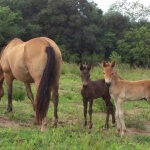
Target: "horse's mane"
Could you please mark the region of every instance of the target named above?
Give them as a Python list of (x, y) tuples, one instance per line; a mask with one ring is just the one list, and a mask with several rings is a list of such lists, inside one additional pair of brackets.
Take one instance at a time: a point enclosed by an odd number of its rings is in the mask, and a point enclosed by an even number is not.
[(123, 80), (122, 76), (121, 78), (114, 70), (114, 74), (121, 80)]

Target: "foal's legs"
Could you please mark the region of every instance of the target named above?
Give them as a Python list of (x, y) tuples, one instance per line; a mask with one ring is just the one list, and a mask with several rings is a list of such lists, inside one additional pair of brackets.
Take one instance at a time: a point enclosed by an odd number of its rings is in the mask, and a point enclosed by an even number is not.
[(84, 98), (83, 99), (84, 111), (84, 126), (88, 125), (87, 124), (87, 112), (88, 100)]
[(59, 88), (59, 84), (55, 84), (57, 85), (53, 85), (52, 92), (52, 94), (53, 92), (52, 97), (54, 108), (54, 125), (56, 128), (58, 121), (58, 116), (57, 112), (59, 99), (58, 88)]
[(124, 134), (125, 131), (126, 133), (126, 128), (124, 120), (123, 106), (123, 100), (119, 99), (117, 99), (117, 102), (119, 114), (119, 118), (121, 126), (121, 136), (125, 135)]
[(29, 83), (24, 83), (25, 85), (28, 98), (30, 99), (33, 107), (34, 112), (35, 110), (34, 101), (34, 97), (32, 92), (31, 87)]
[(105, 128), (108, 128), (109, 126), (109, 117), (111, 113), (112, 116), (112, 123), (115, 124), (115, 117), (113, 107), (113, 105), (110, 100), (111, 99), (109, 95), (105, 95), (101, 97), (104, 99), (106, 106), (107, 116), (106, 117)]
[(89, 112), (90, 120), (89, 125), (89, 129), (91, 129), (93, 125), (92, 120), (92, 111), (93, 99), (90, 99), (89, 102)]
[(5, 78), (7, 86), (8, 86), (8, 103), (7, 112), (12, 112), (12, 88), (13, 84), (11, 83), (13, 83), (13, 79), (14, 79), (11, 73), (9, 74), (4, 73)]
[(116, 127), (119, 133), (121, 130), (121, 126), (119, 117), (119, 113), (118, 106), (116, 100), (114, 100), (116, 111), (115, 110), (116, 123)]

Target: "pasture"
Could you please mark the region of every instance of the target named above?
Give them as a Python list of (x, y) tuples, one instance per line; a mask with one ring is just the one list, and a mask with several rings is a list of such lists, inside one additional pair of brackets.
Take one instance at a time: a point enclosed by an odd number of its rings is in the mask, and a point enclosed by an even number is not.
[[(40, 131), (40, 126), (33, 125), (34, 117), (34, 112), (30, 101), (25, 94), (25, 97), (23, 101), (13, 100), (13, 112), (9, 114), (5, 114), (6, 109), (7, 105), (7, 100), (6, 89), (4, 95), (0, 102), (0, 149), (3, 150), (34, 150), (32, 149), (41, 150), (97, 150), (95, 149), (104, 150), (150, 150), (150, 106), (147, 102), (143, 100), (134, 102), (125, 102), (124, 108), (125, 112), (125, 121), (127, 128), (127, 132), (124, 137), (121, 138), (114, 127), (110, 127), (108, 130), (104, 129), (105, 119), (105, 107), (104, 103), (102, 99), (98, 99), (94, 101), (93, 108), (93, 128), (91, 129), (85, 128), (83, 125), (84, 122), (82, 98), (80, 92), (81, 86), (81, 82), (80, 71), (77, 65), (64, 63), (63, 66), (62, 73), (60, 81), (58, 115), (59, 117), (57, 129), (53, 127), (53, 104), (51, 101), (48, 113), (48, 129), (45, 133)], [(131, 80), (150, 79), (150, 70), (142, 69), (143, 68), (130, 69), (128, 65), (120, 65), (117, 70), (118, 74), (124, 79)], [(91, 79), (103, 78), (103, 72), (101, 66), (97, 66), (91, 70)], [(19, 82), (15, 82), (13, 88), (15, 92), (24, 91), (24, 85)], [(35, 96), (35, 89), (32, 85), (32, 90)], [(5, 90), (7, 86), (4, 84)], [(24, 94), (22, 92), (22, 97)], [(110, 122), (111, 125), (111, 119)]]

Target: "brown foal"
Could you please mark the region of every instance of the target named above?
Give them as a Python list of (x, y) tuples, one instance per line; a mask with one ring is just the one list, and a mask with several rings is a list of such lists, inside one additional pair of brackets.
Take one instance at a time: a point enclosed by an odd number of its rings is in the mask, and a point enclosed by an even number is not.
[(105, 84), (105, 80), (103, 79), (101, 79), (93, 81), (90, 78), (90, 73), (91, 67), (90, 65), (86, 65), (80, 64), (80, 68), (82, 81), (82, 86), (81, 94), (83, 98), (84, 112), (84, 126), (88, 125), (87, 124), (87, 113), (88, 101), (89, 103), (89, 113), (90, 119), (89, 124), (89, 128), (92, 128), (93, 125), (92, 120), (92, 111), (93, 99), (99, 98), (102, 97), (106, 104), (107, 112), (106, 120), (105, 125), (106, 128), (110, 127), (109, 126), (109, 119), (110, 113), (112, 116), (112, 122), (114, 125), (115, 121), (115, 117), (114, 113), (113, 106), (110, 100), (109, 90), (107, 86)]

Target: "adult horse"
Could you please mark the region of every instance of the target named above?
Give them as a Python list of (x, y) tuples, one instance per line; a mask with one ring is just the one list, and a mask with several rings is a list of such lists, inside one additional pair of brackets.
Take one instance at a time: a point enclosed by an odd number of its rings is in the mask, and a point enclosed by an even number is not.
[(36, 119), (36, 123), (38, 124), (42, 123), (41, 130), (42, 131), (46, 129), (46, 123), (47, 125), (46, 116), (48, 110), (51, 94), (51, 90), (53, 94), (52, 97), (54, 105), (54, 123), (55, 127), (57, 124), (57, 120), (58, 116), (57, 117), (58, 96), (59, 80), (61, 72), (62, 58), (61, 53), (58, 47), (54, 41), (46, 37), (39, 37), (30, 40), (26, 42), (24, 42), (21, 40), (16, 38), (9, 42), (7, 46), (5, 47), (1, 53), (0, 68), (0, 97), (3, 93), (3, 90), (2, 85), (4, 78), (5, 78), (7, 86), (8, 86), (8, 106), (7, 110), (8, 112), (12, 111), (12, 88), (13, 80), (16, 79), (21, 81), (24, 82), (27, 87), (30, 87), (30, 83), (35, 83), (35, 86), (37, 90), (35, 101)]
[(116, 109), (116, 118), (117, 130), (121, 133), (119, 134), (124, 135), (124, 133), (126, 130), (126, 128), (124, 120), (123, 105), (124, 101), (128, 101), (137, 100), (146, 99), (149, 104), (150, 104), (150, 80), (131, 81), (125, 80), (124, 80), (118, 76), (116, 72), (113, 69), (115, 65), (115, 61), (110, 64), (103, 61), (104, 75), (106, 84), (109, 86), (109, 91), (111, 96), (114, 100)]

